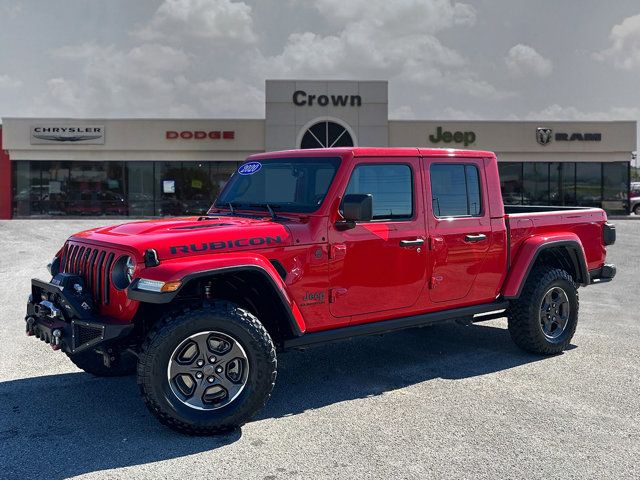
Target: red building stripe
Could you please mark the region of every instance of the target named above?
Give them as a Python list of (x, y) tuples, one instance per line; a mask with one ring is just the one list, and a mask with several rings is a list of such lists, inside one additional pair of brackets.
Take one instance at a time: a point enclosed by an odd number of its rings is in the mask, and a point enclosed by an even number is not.
[(12, 165), (8, 154), (3, 150), (2, 135), (2, 129), (0, 126), (0, 219), (10, 219), (12, 211), (12, 190), (11, 186), (12, 176)]

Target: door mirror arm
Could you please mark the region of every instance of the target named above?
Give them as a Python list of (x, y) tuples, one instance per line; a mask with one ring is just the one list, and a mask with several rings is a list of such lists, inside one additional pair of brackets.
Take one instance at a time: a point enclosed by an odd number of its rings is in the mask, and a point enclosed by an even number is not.
[(356, 222), (352, 221), (340, 220), (335, 223), (335, 228), (340, 231), (343, 231), (355, 228), (356, 226)]

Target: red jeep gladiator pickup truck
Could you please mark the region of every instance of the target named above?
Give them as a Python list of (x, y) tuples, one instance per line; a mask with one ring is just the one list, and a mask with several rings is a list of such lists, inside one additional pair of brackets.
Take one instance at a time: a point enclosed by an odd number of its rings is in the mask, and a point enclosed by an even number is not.
[(339, 339), (453, 320), (469, 323), (507, 316), (512, 339), (523, 349), (543, 355), (559, 353), (569, 345), (578, 323), (578, 287), (612, 280), (616, 267), (605, 262), (606, 246), (615, 242), (615, 231), (601, 208), (505, 207), (502, 203), (496, 156), (486, 151), (403, 148), (332, 148), (254, 154), (233, 174), (206, 216), (139, 221), (81, 232), (70, 237), (50, 264), (51, 281), (33, 280), (26, 316), (26, 332), (65, 352), (78, 367), (99, 377), (136, 373), (144, 402), (161, 423), (187, 434), (213, 434), (242, 425), (267, 402), (276, 378), (276, 352)]

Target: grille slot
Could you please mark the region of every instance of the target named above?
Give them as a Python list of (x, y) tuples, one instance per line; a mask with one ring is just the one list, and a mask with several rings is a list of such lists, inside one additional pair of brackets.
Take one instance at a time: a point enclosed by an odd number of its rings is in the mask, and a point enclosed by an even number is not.
[(104, 287), (103, 291), (104, 291), (103, 303), (108, 305), (110, 294), (110, 273), (111, 267), (113, 263), (114, 257), (114, 253), (110, 252), (108, 256), (104, 273), (103, 277), (104, 283)]
[(106, 252), (105, 251), (101, 251), (98, 256), (98, 260), (97, 267), (95, 271), (95, 284), (94, 291), (96, 292), (95, 297), (95, 302), (99, 305), (103, 297), (103, 293), (100, 287), (105, 283), (102, 282), (103, 268), (103, 264)]
[[(87, 267), (87, 272), (86, 277), (87, 283), (87, 287), (92, 289), (95, 292), (95, 262), (98, 251), (97, 249), (93, 249), (91, 253)], [(95, 294), (94, 297), (95, 299)]]
[(76, 245), (72, 245), (69, 250), (70, 250), (69, 256), (68, 263), (65, 269), (65, 271), (70, 272), (72, 272), (74, 263), (78, 248), (80, 248)]
[(81, 275), (82, 270), (82, 266), (84, 254), (86, 248), (83, 245), (79, 250), (76, 257), (76, 262), (74, 268), (74, 273)]

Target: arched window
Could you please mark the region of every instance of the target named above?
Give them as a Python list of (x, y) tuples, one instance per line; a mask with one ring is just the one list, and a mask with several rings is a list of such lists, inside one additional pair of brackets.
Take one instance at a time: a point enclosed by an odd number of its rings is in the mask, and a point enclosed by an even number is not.
[(303, 135), (300, 144), (301, 149), (316, 148), (343, 147), (355, 146), (353, 140), (347, 129), (343, 126), (335, 122), (329, 121), (321, 121), (311, 126)]

